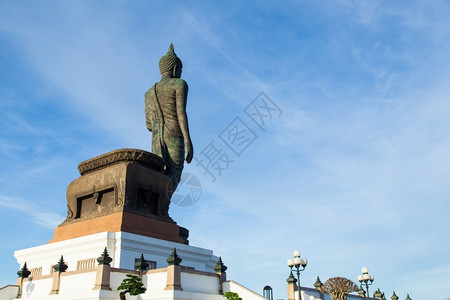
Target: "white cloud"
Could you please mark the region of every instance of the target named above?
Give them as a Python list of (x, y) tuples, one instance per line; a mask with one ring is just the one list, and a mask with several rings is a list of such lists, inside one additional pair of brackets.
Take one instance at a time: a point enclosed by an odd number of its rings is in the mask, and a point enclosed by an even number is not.
[[(419, 261), (427, 254), (438, 257), (448, 250), (446, 216), (448, 205), (449, 122), (450, 118), (448, 80), (448, 5), (444, 3), (438, 8), (426, 3), (401, 4), (341, 1), (333, 5), (300, 2), (285, 7), (223, 4), (217, 16), (209, 5), (176, 6), (170, 12), (161, 5), (156, 10), (143, 4), (137, 9), (127, 4), (113, 3), (106, 8), (87, 2), (59, 4), (49, 9), (41, 4), (2, 3), (0, 11), (1, 38), (12, 42), (18, 54), (13, 60), (24, 65), (39, 85), (45, 85), (52, 101), (72, 114), (65, 131), (60, 121), (38, 126), (17, 114), (8, 114), (7, 105), (1, 104), (8, 118), (2, 118), (3, 125), (23, 133), (23, 138), (16, 140), (2, 134), (0, 151), (13, 159), (4, 159), (4, 195), (12, 195), (13, 187), (23, 182), (41, 194), (49, 187), (42, 182), (57, 177), (65, 177), (53, 182), (61, 191), (76, 175), (76, 159), (101, 154), (94, 151), (114, 145), (149, 148), (150, 138), (143, 121), (143, 94), (150, 85), (160, 79), (156, 63), (171, 41), (186, 65), (184, 75), (190, 85), (189, 114), (197, 154), (262, 90), (283, 108), (284, 113), (241, 157), (213, 184), (197, 170), (204, 186), (204, 195), (194, 207), (170, 210), (177, 223), (191, 230), (191, 244), (214, 249), (229, 267), (230, 277), (257, 290), (267, 283), (273, 285), (278, 297), (285, 297), (283, 280), (288, 276), (285, 260), (297, 246), (310, 260), (304, 282), (311, 286), (317, 276), (347, 276), (353, 280), (362, 265), (369, 264), (381, 289), (414, 290), (414, 286), (429, 285), (413, 270), (418, 267), (410, 261)], [(0, 195), (2, 209), (19, 211), (31, 216), (32, 222), (52, 229), (62, 217), (38, 208), (48, 199), (27, 200)], [(423, 274), (442, 278), (433, 289), (441, 292), (447, 267), (435, 268), (436, 261), (424, 266)], [(31, 95), (20, 104), (24, 111), (35, 112), (35, 97)], [(10, 155), (18, 149), (26, 154), (24, 159)], [(396, 270), (402, 270), (409, 280), (401, 281)], [(51, 205), (65, 207), (65, 200)], [(57, 148), (51, 145), (58, 138)], [(195, 170), (191, 164), (185, 170)]]
[(0, 195), (0, 206), (4, 208), (20, 212), (25, 214), (32, 218), (33, 222), (44, 227), (49, 229), (53, 229), (63, 221), (64, 217), (60, 216), (60, 215), (49, 212), (34, 204), (32, 202), (26, 201), (20, 198), (7, 196), (5, 195)]

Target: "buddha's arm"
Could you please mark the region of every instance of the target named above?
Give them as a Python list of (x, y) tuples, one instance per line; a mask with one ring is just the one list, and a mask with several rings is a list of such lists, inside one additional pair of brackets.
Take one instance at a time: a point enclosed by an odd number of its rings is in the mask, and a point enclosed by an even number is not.
[(151, 131), (153, 130), (153, 124), (150, 107), (151, 98), (150, 97), (151, 90), (150, 90), (145, 93), (145, 109), (146, 125), (148, 130)]
[(179, 125), (183, 136), (185, 141), (186, 160), (188, 164), (192, 161), (193, 155), (193, 147), (190, 136), (187, 115), (186, 110), (188, 87), (187, 83), (183, 80), (180, 80), (178, 85), (176, 89), (176, 106)]

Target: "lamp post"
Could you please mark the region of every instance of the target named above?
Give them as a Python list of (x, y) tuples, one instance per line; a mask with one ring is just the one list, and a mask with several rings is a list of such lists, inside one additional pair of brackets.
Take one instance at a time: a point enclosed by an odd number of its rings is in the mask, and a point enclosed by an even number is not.
[(370, 298), (369, 291), (369, 285), (371, 285), (374, 279), (374, 276), (368, 273), (369, 271), (367, 267), (363, 267), (361, 270), (362, 274), (358, 275), (358, 277), (357, 278), (360, 283), (361, 287), (363, 287), (363, 282), (365, 285), (367, 293), (367, 297)]
[(300, 272), (305, 270), (305, 269), (307, 265), (307, 259), (303, 258), (299, 258), (301, 254), (299, 250), (295, 250), (293, 253), (294, 258), (292, 260), (292, 258), (287, 260), (287, 263), (290, 268), (292, 274), (293, 268), (294, 267), (295, 267), (297, 275), (298, 290), (299, 300), (301, 300), (300, 281)]

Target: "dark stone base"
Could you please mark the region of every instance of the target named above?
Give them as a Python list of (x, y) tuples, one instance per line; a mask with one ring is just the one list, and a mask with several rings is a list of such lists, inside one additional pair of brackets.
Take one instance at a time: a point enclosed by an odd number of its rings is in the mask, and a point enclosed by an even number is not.
[[(67, 203), (68, 211), (66, 220), (55, 230), (55, 239), (60, 240), (64, 236), (74, 236), (73, 229), (67, 230), (62, 228), (71, 225), (80, 232), (75, 235), (79, 236), (105, 231), (124, 231), (173, 241), (178, 240), (183, 243), (187, 243), (186, 229), (180, 229), (169, 215), (170, 193), (172, 183), (169, 177), (163, 174), (164, 161), (158, 156), (146, 151), (135, 149), (120, 149), (96, 157), (79, 164), (78, 168), (82, 176), (70, 183), (67, 189)], [(108, 226), (99, 223), (100, 219), (109, 224)], [(57, 232), (68, 232), (57, 237)], [(120, 224), (110, 224), (111, 219)], [(169, 230), (161, 230), (162, 227), (172, 228)], [(117, 218), (119, 212), (122, 217)], [(92, 227), (97, 227), (100, 231)]]

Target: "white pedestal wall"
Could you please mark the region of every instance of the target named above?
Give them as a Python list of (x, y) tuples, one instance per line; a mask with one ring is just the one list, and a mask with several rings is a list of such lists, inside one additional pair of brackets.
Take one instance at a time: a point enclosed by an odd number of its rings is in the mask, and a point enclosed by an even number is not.
[(104, 232), (96, 234), (16, 251), (14, 255), (21, 267), (26, 262), (29, 269), (42, 267), (42, 275), (46, 275), (51, 274), (51, 266), (57, 264), (62, 254), (68, 267), (67, 271), (73, 271), (77, 269), (77, 262), (81, 260), (97, 258), (101, 255), (106, 246), (109, 254), (112, 259), (111, 267), (133, 270), (135, 259), (140, 257), (142, 252), (146, 260), (156, 261), (157, 268), (163, 268), (167, 266), (166, 259), (171, 255), (173, 248), (177, 249), (178, 256), (183, 260), (181, 265), (194, 268), (199, 271), (214, 272), (213, 267), (217, 264), (218, 257), (214, 256), (212, 250), (205, 249), (188, 245), (122, 232), (115, 233), (111, 232)]
[[(15, 256), (21, 267), (26, 262), (29, 269), (42, 268), (42, 273), (34, 278), (31, 276), (23, 281), (22, 299), (39, 300), (94, 300), (119, 299), (117, 288), (128, 273), (139, 273), (134, 271), (134, 261), (143, 253), (146, 260), (156, 261), (157, 269), (142, 273), (142, 281), (147, 289), (145, 293), (138, 296), (127, 295), (127, 299), (160, 300), (186, 300), (190, 299), (205, 300), (223, 300), (224, 296), (219, 293), (220, 285), (219, 275), (214, 273), (214, 267), (219, 259), (210, 250), (123, 232), (105, 232), (21, 250), (15, 252)], [(102, 290), (94, 289), (98, 262), (96, 261), (83, 269), (77, 269), (77, 264), (79, 260), (95, 259), (101, 255), (106, 246), (112, 259), (109, 283), (111, 290)], [(177, 249), (178, 256), (182, 258), (180, 276), (182, 290), (166, 290), (168, 273), (166, 259), (171, 255), (173, 248)], [(234, 282), (225, 282), (223, 288), (224, 292), (229, 291), (237, 292), (245, 300), (266, 300), (263, 297)], [(68, 267), (67, 271), (60, 274), (60, 284), (58, 294), (51, 294), (53, 278), (50, 267), (58, 262), (62, 254)]]

